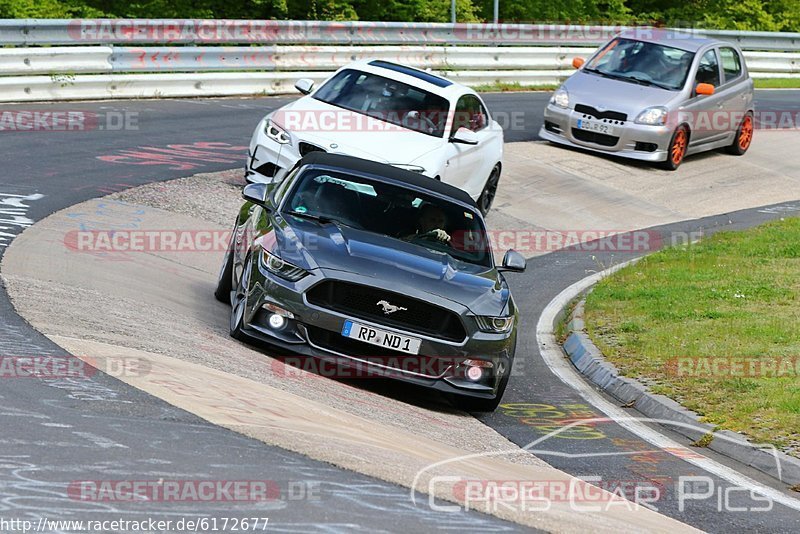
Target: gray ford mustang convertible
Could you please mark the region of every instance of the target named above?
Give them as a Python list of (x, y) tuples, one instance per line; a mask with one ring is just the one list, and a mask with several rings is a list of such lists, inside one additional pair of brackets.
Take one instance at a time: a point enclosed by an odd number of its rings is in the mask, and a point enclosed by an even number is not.
[(750, 146), (754, 128), (753, 85), (740, 50), (733, 44), (665, 30), (640, 29), (624, 32), (604, 45), (587, 61), (576, 57), (572, 64), (579, 69), (555, 93), (546, 107), (540, 137), (561, 144), (660, 164), (670, 170), (675, 170), (687, 155), (708, 150), (724, 148), (734, 155), (743, 155)]
[(452, 394), (462, 408), (478, 411), (495, 409), (508, 382), (515, 351), (518, 313), (502, 271), (523, 271), (526, 260), (513, 250), (506, 253), (502, 265), (496, 267), (481, 213), (471, 197), (464, 191), (413, 172), (348, 156), (314, 152), (304, 157), (277, 186), (257, 183), (245, 186), (243, 195), (246, 201), (239, 213), (218, 281), (216, 299), (231, 304), (230, 334), (237, 339), (265, 342), (280, 354), (292, 354), (334, 364), (339, 368), (366, 370), (369, 376), (389, 376)]

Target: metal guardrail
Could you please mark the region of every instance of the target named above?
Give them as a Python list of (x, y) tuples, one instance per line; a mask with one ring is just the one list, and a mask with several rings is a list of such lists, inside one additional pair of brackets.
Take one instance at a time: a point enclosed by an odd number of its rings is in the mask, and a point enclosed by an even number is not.
[(137, 47), (98, 46), (94, 47), (65, 47), (0, 49), (0, 75), (47, 74), (56, 72), (93, 73), (248, 71), (292, 71), (296, 70), (333, 71), (345, 64), (359, 59), (376, 58), (442, 71), (486, 69), (509, 70), (517, 69), (540, 70), (572, 70), (571, 61), (573, 56), (591, 54), (595, 48), (523, 47), (500, 49), (493, 47), (345, 46), (204, 47)]
[[(337, 68), (354, 60), (372, 57), (427, 68), (470, 86), (512, 81), (526, 86), (558, 84), (572, 73), (571, 57), (589, 55), (601, 44), (624, 28), (601, 26), (372, 23), (366, 22), (139, 20), (0, 20), (0, 43), (15, 47), (0, 48), (0, 101), (17, 101), (147, 97), (220, 96), (292, 92), (294, 79), (302, 76), (321, 81)], [(689, 30), (695, 34), (736, 41), (744, 48), (747, 63), (753, 77), (800, 77), (800, 34)], [(667, 31), (641, 28), (643, 34)], [(230, 46), (244, 42), (249, 46)]]
[[(345, 46), (199, 47), (134, 47), (97, 46), (93, 47), (0, 48), (0, 75), (26, 75), (62, 73), (128, 73), (244, 71), (332, 71), (349, 62), (367, 58), (378, 58), (434, 70), (453, 76), (452, 71), (493, 70), (499, 71), (520, 70), (543, 70), (572, 72), (571, 59), (576, 56), (588, 56), (596, 49), (573, 47), (525, 47), (503, 48), (493, 47)], [(800, 53), (762, 52), (744, 52), (748, 66), (757, 76), (770, 73), (800, 74)]]

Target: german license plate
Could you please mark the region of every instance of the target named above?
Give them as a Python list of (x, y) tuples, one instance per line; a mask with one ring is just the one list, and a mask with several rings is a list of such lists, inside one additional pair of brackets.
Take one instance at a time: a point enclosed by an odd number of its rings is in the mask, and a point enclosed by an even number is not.
[(579, 119), (577, 122), (578, 129), (595, 132), (607, 135), (614, 135), (614, 127), (611, 125), (606, 123), (585, 119)]
[(402, 335), (375, 328), (348, 320), (346, 320), (343, 327), (342, 332), (343, 336), (388, 349), (416, 355), (418, 354), (421, 343), (420, 339)]

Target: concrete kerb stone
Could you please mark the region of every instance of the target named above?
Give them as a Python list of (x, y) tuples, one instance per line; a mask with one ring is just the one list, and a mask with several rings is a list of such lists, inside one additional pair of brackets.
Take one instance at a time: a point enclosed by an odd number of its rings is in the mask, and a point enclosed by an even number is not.
[[(677, 423), (669, 428), (695, 442), (710, 434), (713, 438), (705, 447), (740, 462), (792, 486), (800, 483), (800, 460), (768, 446), (753, 444), (737, 433), (725, 430), (715, 430), (715, 426), (703, 422), (697, 413), (686, 408), (668, 397), (650, 392), (646, 386), (633, 379), (621, 376), (616, 366), (606, 360), (602, 353), (585, 332), (585, 325), (583, 316), (586, 291), (582, 294), (580, 302), (575, 306), (567, 324), (567, 337), (563, 344), (563, 348), (572, 363), (587, 380), (628, 407), (633, 407), (650, 419), (673, 421)], [(558, 322), (563, 321), (569, 311), (565, 307)]]

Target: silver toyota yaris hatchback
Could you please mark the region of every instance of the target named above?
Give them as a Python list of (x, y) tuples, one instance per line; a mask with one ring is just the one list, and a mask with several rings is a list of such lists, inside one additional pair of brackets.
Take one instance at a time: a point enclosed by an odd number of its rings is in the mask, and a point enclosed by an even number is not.
[(578, 70), (553, 95), (546, 107), (540, 136), (549, 141), (599, 152), (658, 163), (670, 170), (676, 169), (687, 155), (703, 151), (724, 148), (736, 155), (743, 155), (750, 146), (754, 130), (753, 85), (740, 50), (734, 44), (668, 31), (639, 29), (621, 33), (599, 49), (588, 61), (575, 57), (573, 64)]

